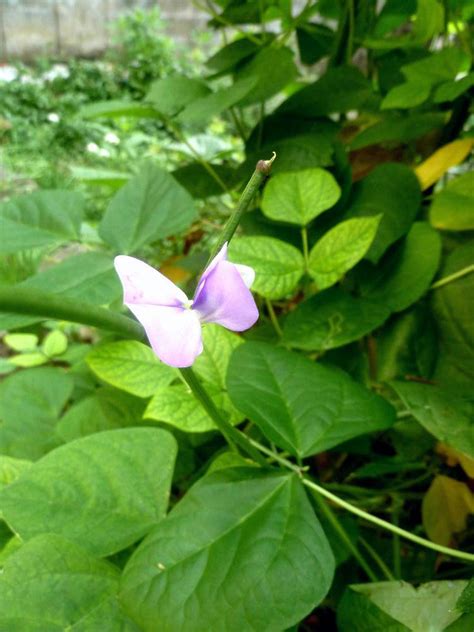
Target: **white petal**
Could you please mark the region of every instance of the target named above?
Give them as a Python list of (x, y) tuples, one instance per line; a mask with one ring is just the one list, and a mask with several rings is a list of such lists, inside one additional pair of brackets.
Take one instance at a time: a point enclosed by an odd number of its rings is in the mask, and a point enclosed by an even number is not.
[(152, 347), (159, 359), (170, 366), (182, 368), (191, 366), (196, 358), (203, 350), (201, 331), (201, 325), (198, 314), (192, 310), (180, 308), (149, 305), (136, 305), (130, 304), (129, 308), (143, 326)]
[(237, 269), (246, 287), (250, 289), (255, 279), (255, 272), (253, 268), (249, 266), (241, 264), (233, 264)]
[(166, 277), (152, 267), (136, 258), (122, 255), (115, 257), (114, 263), (115, 268), (123, 286), (124, 294), (124, 303), (128, 305), (135, 304), (160, 305), (163, 306), (180, 306), (184, 304), (188, 301), (187, 297), (184, 292)]

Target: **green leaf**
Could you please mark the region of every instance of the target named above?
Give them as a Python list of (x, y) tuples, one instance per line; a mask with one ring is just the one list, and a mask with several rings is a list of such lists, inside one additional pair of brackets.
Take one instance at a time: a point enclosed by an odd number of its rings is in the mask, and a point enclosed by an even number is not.
[(304, 457), (321, 452), (359, 435), (387, 428), (393, 423), (395, 417), (393, 408), (383, 399), (358, 384), (342, 371), (315, 363), (297, 353), (273, 347), (265, 343), (248, 342), (235, 350), (230, 362), (228, 372), (228, 391), (234, 405), (259, 426), (266, 436), (278, 446), (296, 456)]
[(443, 103), (449, 101), (453, 101), (470, 89), (474, 84), (474, 73), (470, 73), (470, 74), (458, 80), (449, 81), (441, 84), (436, 88), (433, 99), (434, 103)]
[(40, 352), (34, 352), (32, 353), (25, 353), (20, 355), (16, 355), (9, 358), (8, 361), (11, 365), (18, 367), (29, 368), (40, 366), (48, 362), (48, 357)]
[(68, 344), (68, 340), (66, 335), (62, 331), (58, 330), (54, 330), (47, 335), (44, 340), (42, 344), (42, 351), (46, 356), (50, 357), (54, 357), (60, 355), (66, 351)]
[(431, 91), (431, 85), (432, 84), (420, 81), (412, 81), (395, 86), (390, 90), (381, 103), (381, 109), (409, 109), (417, 106), (423, 103), (429, 98)]
[[(113, 261), (111, 256), (101, 252), (86, 252), (68, 258), (53, 266), (44, 270), (20, 283), (18, 287), (27, 288), (33, 288), (65, 296), (79, 300), (84, 300), (91, 304), (100, 305), (108, 304), (121, 296), (122, 292), (121, 286), (113, 266)], [(44, 320), (38, 317), (19, 314), (6, 314), (0, 314), (0, 328), (7, 329), (26, 326)]]
[(457, 609), (464, 613), (470, 613), (474, 612), (474, 578), (472, 578), (467, 585), (460, 596), (456, 604)]
[(84, 398), (70, 407), (57, 424), (56, 429), (59, 436), (67, 442), (98, 432), (143, 424), (142, 420), (144, 405), (143, 401), (115, 389), (101, 388), (95, 391), (93, 395)]
[(78, 166), (69, 166), (71, 173), (74, 178), (86, 184), (91, 185), (108, 186), (118, 188), (123, 185), (132, 177), (132, 173), (101, 169)]
[(38, 342), (38, 338), (35, 334), (19, 333), (17, 334), (7, 334), (3, 339), (4, 344), (5, 344), (12, 349), (19, 352), (32, 351), (36, 349)]
[(151, 348), (137, 341), (118, 341), (97, 346), (92, 349), (87, 356), (87, 363), (92, 370), (99, 378), (117, 388), (140, 397), (148, 397), (154, 394), (157, 389), (171, 383), (176, 378), (176, 372), (170, 367), (159, 361)]
[(24, 541), (46, 532), (61, 535), (99, 556), (107, 556), (123, 549), (143, 537), (166, 513), (176, 451), (175, 439), (166, 431), (149, 428), (134, 428), (103, 432), (73, 441), (49, 453), (25, 472), (13, 483), (0, 491), (0, 504), (5, 521)]
[(91, 632), (95, 631), (106, 632), (142, 632), (129, 617), (124, 614), (118, 602), (117, 596), (114, 595), (108, 599), (101, 602), (98, 607), (92, 610), (68, 629), (68, 632)]
[(472, 421), (473, 406), (469, 402), (460, 398), (453, 392), (444, 390), (436, 386), (411, 382), (393, 381), (389, 383), (402, 400), (409, 411), (423, 427), (440, 441), (474, 458), (474, 425)]
[(280, 106), (279, 111), (296, 113), (300, 116), (311, 118), (328, 115), (332, 113), (340, 113), (362, 108), (367, 102), (373, 98), (373, 92), (369, 82), (358, 69), (352, 66), (343, 66), (329, 69), (320, 79), (296, 92)]
[(188, 227), (197, 216), (192, 197), (169, 174), (149, 161), (142, 166), (139, 174), (122, 187), (112, 200), (99, 226), (99, 235), (117, 251), (123, 254), (133, 253), (144, 245), (180, 232)]
[(172, 117), (176, 115), (187, 105), (209, 94), (210, 90), (205, 83), (200, 80), (178, 75), (174, 75), (155, 81), (151, 86), (150, 90), (146, 96), (146, 100), (152, 103), (157, 110), (164, 115)]
[(213, 118), (242, 100), (253, 90), (258, 80), (252, 76), (247, 78), (237, 81), (232, 85), (205, 96), (197, 99), (188, 104), (178, 116), (176, 120), (186, 125), (191, 125), (204, 126)]
[(110, 100), (106, 101), (100, 101), (84, 105), (79, 111), (79, 115), (87, 119), (103, 118), (131, 117), (136, 118), (158, 118), (159, 115), (155, 108), (140, 102), (123, 100)]
[(332, 174), (322, 169), (317, 168), (285, 173), (281, 173), (272, 177), (265, 188), (262, 203), (262, 211), (268, 217), (275, 220), (300, 225), (305, 225), (324, 211), (332, 207), (340, 197), (340, 189)]
[[(110, 596), (116, 594), (119, 575), (118, 569), (106, 562), (94, 558), (86, 551), (57, 535), (47, 534), (36, 538), (26, 543), (6, 560), (0, 579), (0, 630), (65, 630), (88, 614)], [(11, 621), (14, 627), (8, 627)]]
[(236, 348), (243, 343), (243, 338), (221, 326), (214, 324), (208, 324), (203, 327), (202, 333), (204, 350), (202, 354), (198, 356), (193, 366), (194, 369), (206, 383), (212, 384), (224, 390), (228, 365), (231, 355)]
[(406, 237), (388, 257), (378, 266), (372, 279), (369, 277), (365, 284), (365, 293), (367, 297), (388, 307), (391, 311), (396, 312), (404, 310), (421, 297), (428, 289), (435, 275), (439, 265), (441, 253), (441, 239), (437, 232), (426, 222), (415, 222)]
[(377, 232), (381, 216), (348, 219), (338, 224), (330, 230), (315, 244), (309, 255), (308, 272), (315, 281), (319, 291), (332, 286), (343, 277), (345, 273), (353, 267), (364, 257), (371, 245)]
[(433, 226), (442, 230), (474, 230), (474, 172), (468, 172), (448, 182), (445, 188), (435, 194), (430, 210), (430, 221)]
[[(144, 414), (144, 419), (152, 419), (175, 427), (184, 432), (193, 433), (207, 432), (216, 429), (214, 422), (205, 410), (196, 400), (192, 393), (186, 385), (180, 384), (174, 386), (159, 388), (149, 403)], [(213, 384), (206, 384), (206, 390), (211, 397), (216, 407), (223, 412), (226, 418), (233, 424), (239, 423), (242, 419), (242, 415), (233, 407), (226, 393)]]
[(397, 145), (419, 138), (436, 129), (442, 128), (445, 123), (445, 115), (442, 113), (417, 113), (400, 116), (391, 114), (387, 115), (380, 121), (364, 129), (356, 135), (350, 143), (350, 150), (356, 150), (375, 144), (394, 143)]
[(334, 560), (327, 540), (296, 476), (258, 471), (254, 468), (227, 468), (207, 476), (192, 488), (164, 521), (141, 544), (126, 566), (121, 585), (121, 598), (126, 609), (142, 629), (150, 632), (158, 629), (164, 632), (221, 632), (240, 629), (265, 630), (283, 630), (298, 622), (324, 598), (331, 584), (334, 568)]
[[(196, 199), (205, 199), (212, 196), (222, 195), (223, 191), (222, 187), (199, 162), (194, 162), (186, 165), (180, 166), (172, 172), (172, 176)], [(209, 163), (213, 170), (223, 182), (230, 182), (234, 179), (235, 170), (231, 167), (224, 165), (213, 163)]]
[(401, 70), (408, 81), (420, 84), (426, 84), (435, 85), (441, 82), (454, 79), (460, 72), (464, 72), (468, 70), (470, 65), (470, 60), (467, 54), (457, 47), (442, 48), (439, 52), (429, 54), (421, 59), (406, 65), (402, 66)]
[[(437, 326), (440, 351), (434, 377), (435, 381), (440, 384), (461, 391), (467, 395), (472, 395), (472, 383), (474, 379), (474, 324), (472, 316), (474, 309), (472, 297), (474, 296), (474, 275), (472, 273), (435, 289), (432, 294), (433, 300), (432, 304)], [(470, 240), (457, 248), (447, 257), (445, 264), (440, 273), (440, 277), (444, 278), (465, 268), (473, 263), (472, 253), (474, 246), (474, 241)]]
[(214, 72), (219, 73), (230, 72), (235, 66), (255, 53), (258, 49), (258, 45), (245, 37), (240, 37), (240, 38), (221, 48), (211, 57), (206, 61), (206, 65)]
[(233, 239), (229, 247), (229, 259), (234, 262), (251, 266), (257, 272), (252, 289), (266, 298), (275, 299), (284, 297), (294, 291), (304, 271), (304, 259), (299, 250), (289, 244), (274, 238), (262, 236), (237, 237)]
[(73, 384), (71, 377), (62, 370), (54, 368), (37, 368), (19, 372), (9, 376), (0, 384), (0, 419), (4, 422), (0, 424), (0, 453), (18, 458), (37, 459), (59, 443), (55, 428), (60, 413), (71, 395)]
[(296, 29), (296, 33), (301, 62), (306, 65), (312, 65), (330, 53), (334, 37), (334, 31), (320, 24), (304, 23), (302, 27)]
[(256, 82), (256, 86), (246, 97), (242, 99), (240, 105), (245, 106), (263, 102), (281, 91), (297, 76), (298, 72), (293, 57), (293, 53), (289, 48), (283, 47), (266, 47), (261, 50), (241, 67), (237, 71), (235, 76), (237, 80), (241, 80), (251, 78)]
[(14, 253), (18, 251), (49, 246), (56, 246), (69, 241), (79, 239), (80, 226), (83, 218), (85, 202), (84, 198), (81, 194), (70, 191), (53, 190), (51, 191), (43, 190), (12, 198), (11, 200), (0, 205), (0, 253)]
[(460, 614), (455, 608), (455, 602), (468, 582), (460, 580), (455, 581), (435, 581), (420, 585), (417, 589), (404, 581), (349, 585), (338, 607), (337, 619), (339, 632), (428, 632), (444, 632), (448, 626), (459, 618)]
[(326, 291), (321, 292), (299, 304), (294, 311), (290, 312), (285, 320), (283, 329), (285, 342), (293, 347), (310, 351), (331, 349), (345, 345), (366, 335), (382, 324), (389, 316), (389, 309), (384, 305), (372, 300), (363, 298), (356, 298), (339, 288), (332, 288)]
[(15, 481), (18, 477), (32, 465), (32, 462), (28, 460), (9, 457), (4, 455), (0, 455), (0, 488), (8, 485)]
[(404, 165), (395, 163), (386, 163), (377, 167), (367, 176), (354, 186), (346, 214), (346, 218), (367, 217), (382, 215), (375, 239), (366, 256), (372, 263), (377, 263), (384, 252), (394, 242), (407, 233), (419, 210), (421, 199), (420, 185), (416, 176), (411, 169)]

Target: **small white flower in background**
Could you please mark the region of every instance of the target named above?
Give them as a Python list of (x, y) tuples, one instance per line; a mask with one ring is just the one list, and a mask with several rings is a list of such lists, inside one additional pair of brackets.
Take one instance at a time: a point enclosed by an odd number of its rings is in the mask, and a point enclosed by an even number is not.
[(86, 148), (88, 152), (98, 154), (100, 150), (99, 146), (94, 142), (91, 142), (87, 144)]
[(14, 80), (18, 77), (18, 71), (15, 67), (6, 65), (4, 66), (0, 66), (0, 81), (9, 82), (13, 81)]
[(47, 120), (52, 123), (58, 123), (60, 120), (60, 116), (56, 113), (52, 112), (47, 115)]
[(111, 143), (109, 144), (117, 145), (121, 142), (119, 138), (116, 134), (112, 132), (107, 132), (109, 133), (106, 133), (104, 138), (106, 142)]
[(68, 67), (64, 64), (54, 64), (48, 71), (42, 74), (42, 79), (45, 81), (52, 81), (57, 78), (68, 78), (70, 74)]
[(104, 157), (110, 157), (110, 153), (107, 149), (103, 148), (100, 148), (98, 154), (99, 156)]

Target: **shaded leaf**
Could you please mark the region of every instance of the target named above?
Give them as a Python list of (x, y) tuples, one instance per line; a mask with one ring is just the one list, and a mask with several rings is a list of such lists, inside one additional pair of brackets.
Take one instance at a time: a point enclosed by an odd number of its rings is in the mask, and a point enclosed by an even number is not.
[[(432, 294), (433, 300), (432, 305), (438, 331), (439, 345), (440, 351), (434, 377), (441, 385), (454, 388), (467, 394), (472, 395), (472, 382), (474, 378), (474, 324), (472, 316), (474, 312), (474, 274), (471, 273), (435, 289)], [(445, 278), (473, 264), (473, 254), (474, 242), (471, 240), (455, 249), (448, 256), (440, 273), (440, 278)]]
[(15, 197), (0, 205), (0, 253), (14, 253), (18, 251), (55, 245), (79, 239), (80, 226), (83, 218), (85, 199), (80, 193), (70, 191), (52, 190), (43, 190)]
[(366, 258), (376, 264), (382, 255), (389, 246), (408, 231), (418, 212), (421, 200), (420, 188), (416, 177), (410, 169), (402, 164), (392, 163), (386, 163), (377, 167), (366, 177), (354, 185), (346, 214), (347, 218), (376, 216), (383, 214), (374, 240), (367, 254)]
[(441, 240), (439, 234), (425, 222), (416, 222), (412, 226), (406, 237), (373, 272), (363, 283), (364, 293), (368, 298), (385, 305), (393, 312), (402, 311), (420, 298), (429, 288), (438, 268), (441, 254)]
[(186, 190), (177, 183), (172, 176), (149, 161), (142, 166), (139, 174), (131, 179), (122, 187), (111, 201), (99, 226), (99, 235), (120, 254), (130, 254), (148, 243), (180, 232), (187, 228), (196, 217), (196, 212), (193, 200)]
[(71, 395), (73, 387), (73, 380), (63, 370), (49, 367), (31, 369), (16, 373), (6, 378), (0, 385), (0, 453), (18, 458), (37, 459), (60, 443), (55, 428), (60, 413)]
[(271, 629), (282, 630), (297, 622), (323, 599), (329, 588), (334, 570), (334, 560), (325, 536), (296, 476), (263, 472), (252, 468), (227, 468), (208, 475), (192, 488), (164, 521), (141, 544), (128, 563), (123, 576), (121, 596), (126, 609), (145, 632), (154, 632), (158, 628), (164, 632), (195, 632), (205, 629), (212, 632), (245, 628), (255, 630)]
[(243, 342), (242, 338), (236, 334), (218, 325), (212, 324), (207, 324), (202, 331), (203, 342), (204, 350), (202, 354), (196, 358), (193, 368), (202, 378), (206, 382), (214, 385), (224, 390), (228, 365), (232, 352)]
[(177, 118), (178, 121), (186, 125), (194, 125), (203, 126), (208, 123), (211, 119), (244, 99), (250, 92), (254, 90), (257, 83), (257, 78), (251, 76), (240, 80), (228, 87), (192, 101), (181, 111)]
[(240, 102), (242, 106), (252, 105), (266, 100), (279, 92), (297, 76), (298, 72), (293, 59), (293, 53), (289, 48), (283, 47), (266, 47), (261, 49), (258, 53), (237, 70), (236, 75), (236, 80), (241, 80), (251, 78), (255, 80), (256, 84), (255, 88)]
[(183, 75), (172, 75), (153, 82), (145, 100), (154, 105), (157, 111), (164, 115), (172, 117), (176, 115), (189, 104), (195, 100), (206, 96), (211, 92), (204, 82), (195, 78), (190, 78)]
[(369, 82), (358, 69), (352, 66), (343, 66), (329, 69), (323, 76), (314, 83), (301, 89), (284, 102), (278, 110), (286, 113), (293, 112), (301, 116), (310, 118), (359, 109), (372, 98), (373, 92)]
[(26, 543), (15, 553), (6, 560), (0, 579), (0, 630), (64, 630), (84, 617), (111, 595), (116, 594), (119, 574), (118, 570), (109, 563), (94, 558), (86, 551), (57, 535), (48, 534), (37, 537)]
[(324, 350), (342, 346), (360, 338), (378, 327), (388, 318), (389, 310), (385, 305), (363, 298), (356, 298), (339, 288), (332, 288), (326, 291), (321, 292), (299, 304), (295, 310), (289, 313), (283, 327), (285, 341), (294, 347), (307, 350)]
[(342, 371), (315, 363), (296, 353), (273, 347), (265, 343), (249, 342), (235, 350), (229, 366), (227, 379), (229, 395), (235, 406), (258, 425), (268, 438), (281, 448), (301, 457), (309, 456), (330, 448), (356, 436), (389, 427), (394, 422), (394, 410), (387, 402), (358, 384)]
[[(30, 277), (17, 286), (24, 288), (33, 288), (47, 292), (54, 291), (54, 294), (62, 295), (79, 300), (84, 300), (91, 304), (98, 305), (108, 304), (120, 297), (122, 293), (121, 285), (114, 270), (112, 257), (105, 253), (91, 251), (72, 256)], [(21, 314), (3, 313), (0, 316), (0, 328), (9, 329), (26, 326), (44, 320), (44, 318)]]
[(420, 424), (440, 441), (470, 456), (474, 456), (474, 424), (472, 420), (472, 405), (467, 401), (460, 398), (455, 393), (444, 390), (437, 386), (411, 382), (393, 381), (390, 384), (402, 400), (407, 408)]
[(0, 491), (0, 504), (5, 521), (24, 541), (46, 532), (64, 536), (98, 556), (106, 556), (121, 550), (143, 537), (166, 513), (176, 450), (175, 439), (166, 431), (149, 428), (134, 428), (103, 432), (73, 441), (58, 448), (33, 465), (13, 483)]

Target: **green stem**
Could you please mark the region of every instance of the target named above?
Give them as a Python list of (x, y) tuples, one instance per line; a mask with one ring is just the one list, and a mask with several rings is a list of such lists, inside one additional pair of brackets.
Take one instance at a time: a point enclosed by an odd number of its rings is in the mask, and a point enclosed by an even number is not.
[(269, 175), (272, 164), (276, 157), (275, 152), (270, 160), (259, 160), (256, 167), (239, 200), (236, 208), (227, 222), (209, 258), (207, 266), (220, 250), (225, 242), (230, 242), (238, 226), (243, 214), (248, 208), (254, 196), (258, 190), (265, 177)]
[(273, 326), (279, 338), (283, 337), (283, 332), (278, 321), (278, 319), (276, 315), (272, 304), (270, 300), (269, 299), (265, 299), (265, 303)]
[(173, 132), (177, 139), (187, 146), (198, 162), (216, 182), (225, 194), (231, 194), (227, 186), (209, 162), (205, 160), (187, 139), (180, 129), (175, 126), (168, 118), (167, 123), (169, 128)]
[(237, 430), (219, 411), (191, 367), (180, 369), (180, 372), (195, 397), (209, 415), (232, 449), (235, 451), (237, 445), (255, 461), (264, 467), (268, 466), (266, 461), (250, 442), (246, 435)]
[[(399, 534), (393, 533), (392, 545), (393, 563), (394, 574), (396, 579), (401, 579), (401, 553), (400, 538)], [(399, 527), (400, 503), (398, 498), (394, 498), (394, 508), (392, 514), (392, 521), (395, 526)]]
[(303, 485), (314, 491), (341, 507), (363, 519), (424, 547), (452, 557), (474, 562), (474, 554), (469, 553), (457, 550), (437, 544), (409, 532), (386, 521), (364, 511), (333, 494), (303, 475), (303, 470), (288, 460), (280, 457), (269, 450), (269, 449), (252, 439), (248, 438), (249, 442), (255, 447), (263, 453), (273, 457), (277, 462), (295, 472), (301, 477)]
[(240, 120), (238, 115), (234, 107), (230, 107), (229, 110), (231, 117), (232, 118), (236, 128), (244, 144), (246, 141), (246, 132), (243, 125), (242, 121)]
[(304, 260), (306, 273), (308, 273), (309, 267), (309, 258), (308, 237), (307, 230), (306, 226), (303, 226), (301, 230), (301, 234)]
[(16, 286), (0, 287), (0, 312), (18, 313), (41, 317), (48, 319), (55, 319), (88, 325), (115, 332), (132, 339), (144, 340), (144, 333), (142, 328), (135, 320), (104, 308), (73, 299), (31, 288), (23, 288)]
[(474, 272), (474, 264), (466, 267), (439, 280), (432, 284), (430, 289), (433, 290), (443, 286), (457, 279), (467, 275)]
[(357, 561), (368, 577), (373, 582), (377, 582), (379, 578), (376, 575), (372, 570), (353, 542), (329, 505), (321, 499), (319, 495), (313, 492), (312, 495), (319, 508), (333, 528), (343, 543)]
[(359, 540), (366, 549), (373, 559), (377, 564), (387, 580), (391, 581), (396, 580), (388, 567), (383, 560), (375, 550), (364, 538), (360, 537)]

